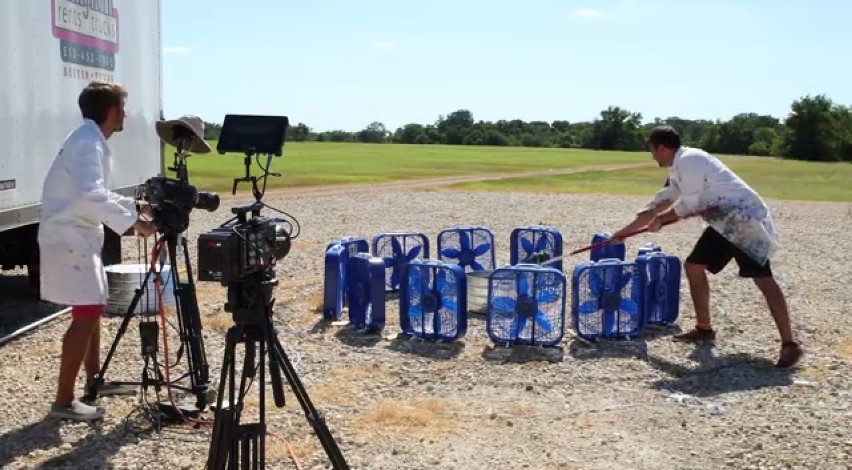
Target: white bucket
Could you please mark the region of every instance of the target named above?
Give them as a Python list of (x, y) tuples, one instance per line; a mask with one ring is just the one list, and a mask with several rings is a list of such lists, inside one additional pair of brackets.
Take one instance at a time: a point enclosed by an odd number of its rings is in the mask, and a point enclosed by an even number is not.
[(467, 284), (467, 297), (468, 311), (483, 314), (487, 314), (488, 304), (488, 289), (489, 277), (493, 271), (491, 270), (482, 270), (480, 271), (471, 271), (466, 274)]
[[(109, 291), (106, 309), (107, 314), (123, 315), (127, 313), (133, 298), (136, 294), (136, 289), (141, 287), (150, 266), (145, 264), (118, 264), (105, 267)], [(134, 313), (158, 313), (157, 297), (155, 280), (153, 272), (149, 277), (138, 302)], [(162, 291), (162, 300), (165, 308), (175, 307), (174, 286), (169, 265), (164, 265), (160, 273), (163, 284), (159, 287)]]

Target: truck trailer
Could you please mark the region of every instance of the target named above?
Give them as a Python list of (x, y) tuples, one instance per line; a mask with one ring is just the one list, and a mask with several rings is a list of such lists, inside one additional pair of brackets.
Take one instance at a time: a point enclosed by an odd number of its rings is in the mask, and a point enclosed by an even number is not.
[[(4, 37), (0, 51), (0, 268), (5, 271), (27, 267), (32, 287), (38, 292), (39, 256), (37, 238), (43, 182), (53, 159), (66, 136), (83, 122), (77, 101), (80, 91), (92, 80), (122, 83), (128, 89), (125, 128), (108, 140), (113, 154), (113, 191), (132, 196), (137, 186), (150, 177), (163, 174), (163, 145), (156, 134), (154, 123), (162, 118), (162, 69), (161, 0), (3, 0), (0, 4), (0, 34)], [(104, 265), (121, 263), (121, 237), (105, 226)]]

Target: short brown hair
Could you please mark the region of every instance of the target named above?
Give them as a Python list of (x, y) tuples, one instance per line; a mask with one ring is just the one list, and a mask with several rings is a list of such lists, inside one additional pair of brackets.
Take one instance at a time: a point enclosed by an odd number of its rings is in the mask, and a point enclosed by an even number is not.
[(78, 104), (82, 114), (83, 118), (90, 119), (100, 125), (106, 120), (107, 114), (110, 109), (115, 106), (121, 107), (122, 99), (127, 97), (127, 91), (121, 84), (96, 81), (92, 81), (81, 92), (78, 99)]
[(655, 127), (651, 132), (647, 141), (647, 143), (655, 147), (661, 145), (672, 150), (676, 150), (682, 146), (681, 138), (677, 131), (670, 125), (661, 125)]

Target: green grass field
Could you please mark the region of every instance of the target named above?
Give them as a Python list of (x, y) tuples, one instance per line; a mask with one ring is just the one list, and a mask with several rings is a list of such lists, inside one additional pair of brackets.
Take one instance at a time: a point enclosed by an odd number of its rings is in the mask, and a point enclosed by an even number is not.
[[(547, 149), (537, 148), (335, 143), (306, 143), (286, 142), (283, 157), (274, 157), (270, 171), (281, 173), (282, 177), (269, 177), (268, 189), (329, 185), (374, 183), (476, 174), (498, 174), (553, 170), (588, 169), (593, 171), (568, 175), (509, 179), (452, 184), (446, 187), (452, 189), (534, 191), (561, 193), (586, 193), (652, 195), (666, 179), (667, 170), (655, 166), (647, 152), (610, 152), (570, 149)], [(817, 163), (756, 157), (726, 156), (722, 159), (766, 198), (821, 201), (852, 201), (852, 165), (845, 163)], [(244, 175), (243, 155), (233, 154), (219, 155), (215, 150), (215, 142), (211, 142), (214, 152), (204, 155), (193, 155), (188, 162), (191, 182), (203, 190), (230, 193), (233, 178)], [(646, 164), (647, 167), (607, 172), (593, 170), (627, 164)], [(167, 146), (165, 156), (167, 165), (171, 163), (174, 149)], [(252, 175), (261, 175), (257, 163), (252, 161)], [(241, 191), (248, 190), (248, 184), (242, 183)]]
[[(725, 156), (721, 159), (743, 179), (766, 198), (773, 199), (819, 201), (852, 201), (852, 166), (848, 163), (819, 163), (759, 157)], [(665, 181), (668, 169), (653, 167), (623, 170), (616, 172), (593, 171), (568, 175), (536, 178), (513, 178), (501, 180), (453, 184), (450, 188), (463, 189), (508, 191), (538, 191), (558, 193), (587, 193), (641, 195), (653, 195)]]
[[(345, 143), (308, 143), (286, 142), (283, 157), (274, 157), (269, 171), (281, 173), (281, 177), (269, 177), (268, 188), (285, 188), (324, 185), (374, 183), (474, 174), (522, 172), (589, 167), (601, 167), (648, 162), (648, 156), (637, 153), (584, 151), (584, 150), (426, 145), (361, 144)], [(236, 154), (219, 155), (215, 150), (215, 142), (210, 142), (215, 151), (208, 154), (193, 155), (187, 160), (191, 182), (202, 190), (217, 191), (230, 191), (233, 179), (244, 175), (244, 156)], [(167, 165), (171, 165), (174, 148), (167, 146), (165, 156)], [(253, 175), (261, 175), (257, 163), (253, 161), (251, 171)]]

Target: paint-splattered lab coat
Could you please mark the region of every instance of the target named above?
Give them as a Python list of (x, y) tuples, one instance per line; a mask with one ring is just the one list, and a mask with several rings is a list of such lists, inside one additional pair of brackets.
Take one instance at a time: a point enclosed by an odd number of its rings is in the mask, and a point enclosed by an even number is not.
[(701, 149), (682, 147), (676, 152), (666, 186), (661, 189), (646, 209), (664, 203), (676, 201), (672, 209), (680, 218), (710, 210), (708, 215), (703, 216), (705, 222), (761, 265), (765, 264), (780, 248), (780, 236), (767, 205), (758, 193), (717, 158)]
[(119, 234), (126, 232), (138, 218), (134, 200), (109, 191), (111, 168), (111, 153), (102, 132), (95, 122), (87, 120), (69, 135), (54, 160), (45, 180), (42, 195), (42, 211), (38, 237), (41, 269), (41, 296), (44, 300), (65, 305), (103, 305), (107, 303), (108, 291), (106, 276), (101, 258), (104, 238), (103, 223)]

